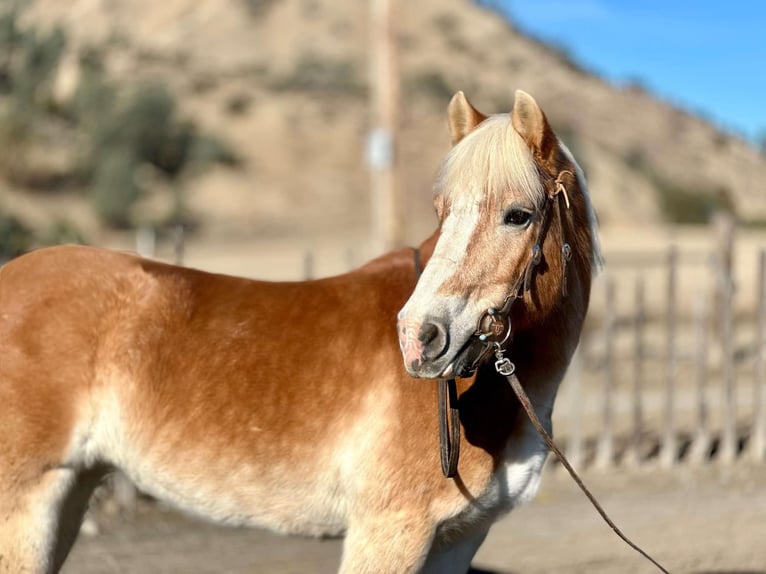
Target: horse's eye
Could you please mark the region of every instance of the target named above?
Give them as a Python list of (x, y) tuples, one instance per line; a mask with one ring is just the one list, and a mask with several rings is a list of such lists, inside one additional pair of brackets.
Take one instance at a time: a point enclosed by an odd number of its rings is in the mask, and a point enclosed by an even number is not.
[(530, 212), (520, 209), (514, 208), (507, 211), (504, 217), (504, 224), (518, 227), (522, 227), (526, 225), (530, 222), (532, 214)]

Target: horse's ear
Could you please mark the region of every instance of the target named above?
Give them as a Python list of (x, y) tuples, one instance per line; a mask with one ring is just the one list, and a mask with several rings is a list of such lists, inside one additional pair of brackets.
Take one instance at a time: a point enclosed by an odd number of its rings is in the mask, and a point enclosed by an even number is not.
[(549, 124), (542, 110), (532, 96), (521, 90), (516, 90), (515, 95), (515, 100), (512, 112), (512, 124), (514, 128), (521, 136), (538, 159), (545, 163), (554, 160), (557, 148), (557, 139)]
[(452, 145), (456, 144), (461, 140), (487, 117), (473, 107), (467, 99), (462, 91), (458, 91), (452, 98), (449, 104), (448, 111), (448, 119)]

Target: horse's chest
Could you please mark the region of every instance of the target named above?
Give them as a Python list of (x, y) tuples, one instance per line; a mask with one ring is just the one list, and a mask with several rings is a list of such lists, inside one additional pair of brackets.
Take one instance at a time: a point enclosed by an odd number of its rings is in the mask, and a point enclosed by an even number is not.
[(536, 435), (523, 435), (508, 449), (504, 463), (500, 465), (487, 482), (470, 501), (466, 502), (461, 511), (442, 523), (441, 531), (442, 535), (448, 537), (452, 534), (472, 529), (477, 526), (490, 525), (502, 515), (508, 512), (518, 505), (528, 501), (534, 497), (538, 490), (547, 452)]

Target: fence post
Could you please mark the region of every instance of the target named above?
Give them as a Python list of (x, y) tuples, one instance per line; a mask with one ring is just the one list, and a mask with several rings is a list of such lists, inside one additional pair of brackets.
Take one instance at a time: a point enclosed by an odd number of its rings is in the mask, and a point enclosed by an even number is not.
[(729, 216), (721, 216), (718, 220), (718, 230), (720, 242), (717, 257), (717, 284), (719, 292), (720, 310), (719, 314), (720, 324), (720, 337), (722, 361), (723, 399), (723, 424), (720, 449), (720, 461), (725, 464), (731, 462), (736, 458), (738, 442), (736, 427), (737, 410), (736, 403), (736, 388), (734, 360), (733, 308), (732, 310), (734, 283), (732, 271), (733, 267), (733, 250), (735, 225), (733, 219)]
[(708, 346), (707, 342), (708, 314), (705, 293), (699, 292), (695, 307), (695, 337), (696, 351), (694, 355), (695, 367), (697, 399), (697, 426), (690, 449), (688, 461), (692, 464), (697, 464), (705, 461), (711, 449), (711, 443), (707, 402), (707, 370)]
[(356, 265), (356, 254), (355, 249), (350, 245), (346, 250), (345, 254), (346, 266), (348, 271), (355, 269)]
[(666, 342), (665, 399), (665, 418), (659, 458), (661, 466), (670, 467), (675, 464), (677, 456), (677, 439), (675, 429), (675, 388), (677, 368), (676, 336), (677, 326), (677, 291), (678, 251), (677, 246), (671, 245), (668, 250), (667, 261), (667, 289), (666, 298), (667, 306), (665, 312)]
[(606, 294), (604, 326), (605, 359), (604, 370), (602, 427), (597, 446), (595, 465), (598, 468), (604, 469), (612, 465), (614, 458), (613, 429), (612, 427), (613, 411), (614, 364), (615, 314), (615, 287), (613, 278), (608, 277), (606, 281)]
[(581, 338), (580, 343), (576, 349), (572, 358), (567, 374), (567, 385), (569, 389), (569, 396), (571, 397), (570, 408), (570, 431), (567, 443), (566, 453), (571, 465), (575, 468), (579, 468), (583, 461), (583, 448), (582, 407), (583, 403), (582, 398), (582, 362), (583, 346), (586, 342)]
[(141, 227), (136, 230), (135, 243), (135, 249), (137, 254), (141, 256), (150, 258), (155, 256), (156, 248), (156, 232), (154, 228), (150, 227)]
[(632, 406), (632, 426), (631, 435), (625, 457), (625, 463), (629, 466), (638, 466), (641, 461), (641, 446), (643, 426), (642, 384), (643, 378), (644, 350), (645, 302), (645, 285), (643, 277), (639, 275), (636, 279), (634, 296), (635, 314), (633, 322), (633, 373), (631, 402)]
[(759, 254), (758, 274), (756, 282), (757, 322), (756, 326), (755, 351), (754, 392), (753, 397), (754, 403), (754, 417), (751, 437), (749, 443), (749, 455), (755, 461), (760, 462), (766, 459), (766, 395), (763, 390), (766, 383), (766, 338), (766, 249), (762, 249)]
[(179, 224), (174, 227), (173, 234), (173, 243), (174, 263), (177, 265), (183, 265), (185, 257), (185, 230), (183, 224)]
[(314, 278), (314, 272), (315, 274), (314, 266), (314, 253), (309, 248), (304, 252), (303, 265), (303, 280), (310, 280)]

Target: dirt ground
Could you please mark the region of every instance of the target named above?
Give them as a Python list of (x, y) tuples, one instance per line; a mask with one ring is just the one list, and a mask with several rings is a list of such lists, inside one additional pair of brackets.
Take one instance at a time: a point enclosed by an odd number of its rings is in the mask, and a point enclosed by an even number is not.
[[(766, 574), (766, 466), (741, 462), (731, 469), (715, 465), (697, 468), (681, 467), (671, 471), (648, 467), (628, 472), (586, 472), (585, 480), (623, 531), (674, 573), (715, 574)], [(262, 531), (224, 528), (191, 519), (154, 505), (142, 505), (136, 517), (129, 520), (99, 516), (100, 534), (81, 537), (64, 568), (63, 574), (228, 573), (298, 574), (335, 572), (339, 562), (341, 541), (282, 537)], [(496, 524), (473, 562), (476, 572), (503, 574), (582, 573), (649, 573), (657, 571), (615, 537), (561, 468), (550, 466), (537, 499)]]

